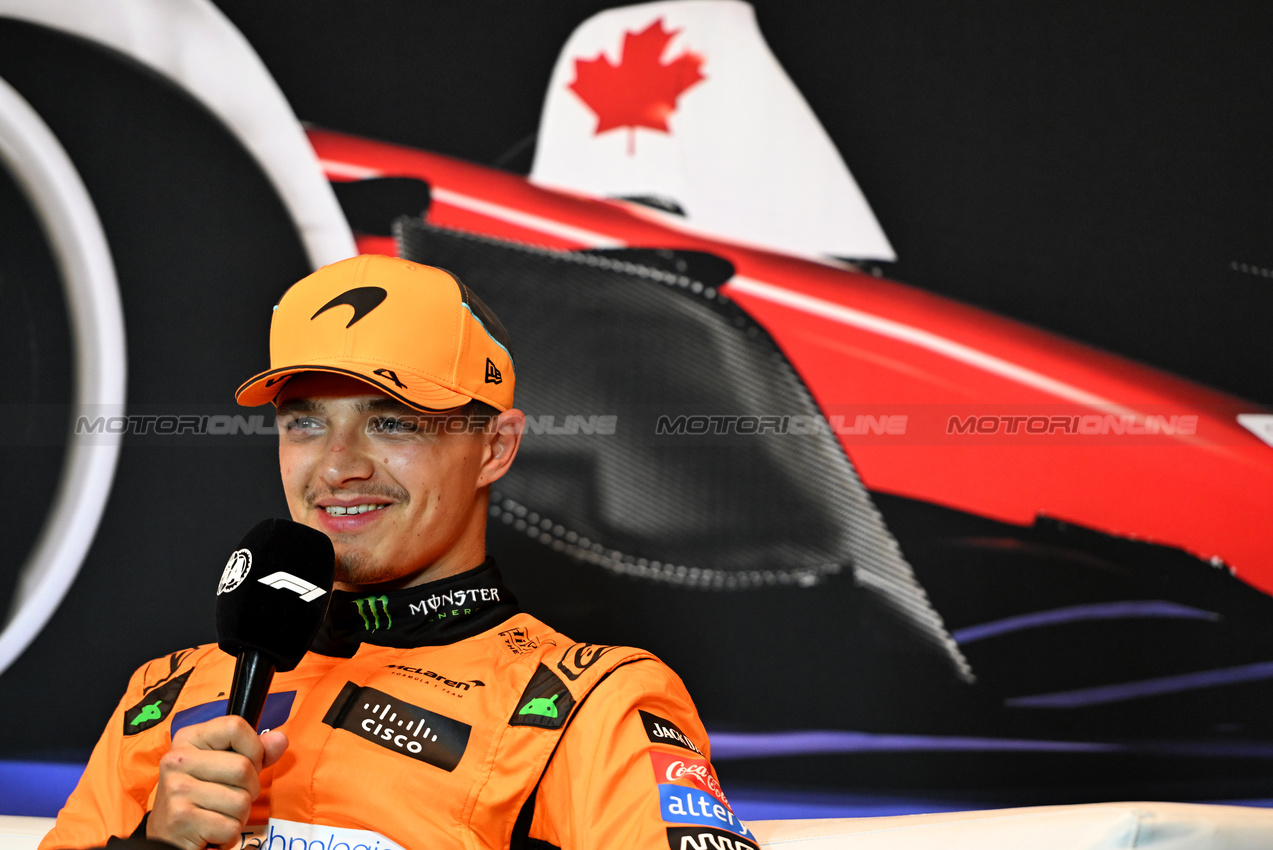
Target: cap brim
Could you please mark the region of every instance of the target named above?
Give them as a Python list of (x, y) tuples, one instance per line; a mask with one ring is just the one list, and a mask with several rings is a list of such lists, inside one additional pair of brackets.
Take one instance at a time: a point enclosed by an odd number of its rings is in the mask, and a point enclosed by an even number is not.
[(235, 393), (235, 400), (242, 406), (258, 406), (273, 402), (293, 375), (310, 372), (320, 372), (353, 377), (414, 408), (430, 412), (447, 411), (469, 403), (473, 398), (438, 385), (430, 383), (417, 384), (410, 389), (409, 393), (398, 387), (380, 380), (378, 376), (351, 369), (322, 364), (304, 364), (265, 371), (254, 376), (244, 383)]

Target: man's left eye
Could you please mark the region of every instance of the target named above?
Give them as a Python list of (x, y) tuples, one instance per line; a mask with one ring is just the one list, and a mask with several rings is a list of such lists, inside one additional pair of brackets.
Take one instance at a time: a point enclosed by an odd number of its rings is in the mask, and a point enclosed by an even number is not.
[(400, 434), (411, 433), (417, 430), (416, 423), (400, 418), (382, 417), (374, 420), (369, 424), (373, 433), (384, 434)]

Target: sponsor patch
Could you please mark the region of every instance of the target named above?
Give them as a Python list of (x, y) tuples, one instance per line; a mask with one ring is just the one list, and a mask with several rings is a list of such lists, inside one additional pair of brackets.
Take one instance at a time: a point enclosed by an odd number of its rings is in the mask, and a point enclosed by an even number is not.
[(125, 736), (134, 735), (147, 730), (163, 722), (171, 712), (180, 693), (193, 670), (188, 671), (146, 691), (139, 702), (125, 711), (123, 718), (123, 732)]
[(650, 741), (654, 743), (670, 744), (703, 755), (700, 749), (672, 722), (640, 709), (639, 713)]
[(392, 629), (392, 619), (388, 608), (389, 598), (385, 595), (373, 595), (352, 600), (362, 620), (365, 630), (372, 632)]
[(409, 614), (413, 616), (424, 616), (430, 620), (470, 614), (474, 610), (500, 601), (500, 587), (487, 587), (485, 588), (462, 588), (440, 593), (435, 593), (416, 602), (407, 603)]
[(393, 671), (391, 675), (399, 676), (432, 685), (446, 693), (458, 697), (463, 697), (466, 692), (474, 688), (485, 687), (485, 683), (480, 680), (452, 680), (434, 671), (422, 668), (395, 664), (390, 664), (385, 668)]
[(538, 640), (530, 635), (525, 627), (516, 627), (511, 629), (498, 633), (505, 643), (508, 649), (515, 655), (521, 655), (536, 649), (539, 645)]
[(353, 828), (329, 826), (271, 818), (268, 825), (242, 827), (239, 841), (231, 845), (221, 845), (222, 850), (296, 850), (374, 850), (404, 850), (401, 846), (373, 831)]
[(576, 702), (563, 681), (548, 668), (540, 663), (518, 702), (518, 706), (508, 724), (515, 726), (531, 726), (556, 729), (563, 726)]
[(662, 815), (665, 822), (676, 823), (690, 823), (724, 829), (744, 837), (751, 837), (751, 833), (729, 807), (708, 793), (695, 789), (677, 785), (660, 784), (659, 789)]
[[(268, 694), (264, 704), (258, 730), (262, 732), (281, 726), (288, 719), (296, 694), (295, 690)], [(228, 708), (228, 699), (223, 699), (194, 706), (176, 713), (173, 717), (171, 732), (174, 736), (181, 728), (225, 716)]]
[(348, 681), (324, 717), (323, 722), (335, 728), (350, 732), (379, 746), (448, 771), (453, 771), (464, 754), (471, 731), (471, 726), (411, 704), (371, 687), (360, 687)]
[(657, 782), (661, 784), (682, 781), (688, 781), (711, 794), (727, 806), (728, 802), (709, 762), (704, 759), (687, 758), (660, 751), (650, 751), (650, 756)]
[(671, 827), (666, 830), (670, 850), (760, 850), (757, 844), (732, 833), (717, 829), (701, 827)]
[(603, 655), (618, 647), (589, 644), (574, 644), (565, 651), (557, 664), (557, 669), (571, 681), (575, 680), (598, 661)]

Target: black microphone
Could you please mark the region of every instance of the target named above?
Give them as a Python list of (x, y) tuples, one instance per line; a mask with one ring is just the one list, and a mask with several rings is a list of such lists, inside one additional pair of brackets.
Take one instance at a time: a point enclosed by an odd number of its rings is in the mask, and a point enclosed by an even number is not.
[(325, 615), (330, 599), (334, 576), (334, 551), (330, 539), (324, 533), (286, 519), (265, 519), (250, 530), (229, 558), (217, 589), (216, 617), (219, 648), (237, 658), (226, 714), (240, 716), (257, 728), (274, 672), (293, 670), (308, 650)]

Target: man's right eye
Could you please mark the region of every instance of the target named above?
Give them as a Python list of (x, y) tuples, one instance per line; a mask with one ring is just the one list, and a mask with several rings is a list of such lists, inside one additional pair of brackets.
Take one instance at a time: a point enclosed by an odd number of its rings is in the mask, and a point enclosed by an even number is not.
[(286, 420), (285, 426), (286, 430), (294, 432), (299, 431), (309, 431), (321, 428), (322, 424), (316, 417), (301, 416)]

